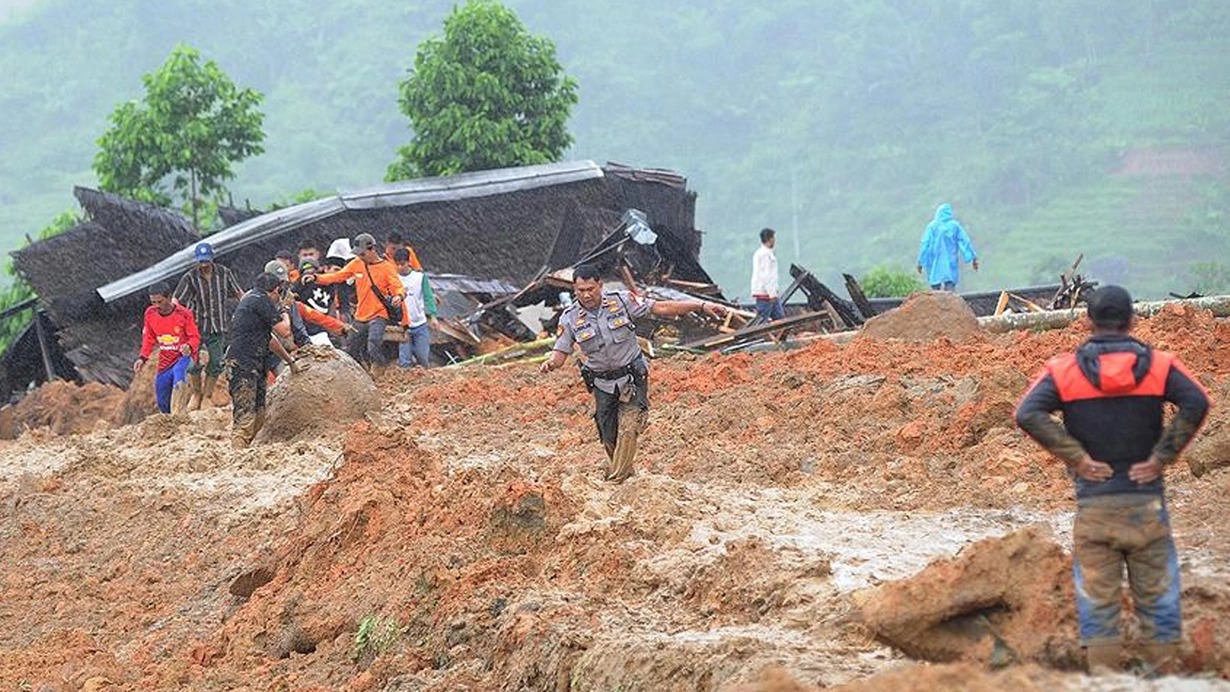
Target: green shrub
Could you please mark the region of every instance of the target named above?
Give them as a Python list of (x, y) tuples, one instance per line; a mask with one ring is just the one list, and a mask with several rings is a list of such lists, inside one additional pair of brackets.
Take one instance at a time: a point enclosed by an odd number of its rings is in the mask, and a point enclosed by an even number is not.
[(918, 275), (913, 272), (898, 268), (892, 268), (881, 265), (873, 268), (865, 274), (860, 283), (865, 295), (870, 298), (904, 297), (926, 288)]

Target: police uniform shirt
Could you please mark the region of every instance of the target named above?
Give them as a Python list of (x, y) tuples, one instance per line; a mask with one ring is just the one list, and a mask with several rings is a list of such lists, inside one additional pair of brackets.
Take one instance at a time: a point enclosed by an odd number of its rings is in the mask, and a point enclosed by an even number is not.
[[(600, 372), (622, 368), (630, 364), (642, 354), (636, 339), (634, 321), (648, 314), (654, 305), (653, 299), (640, 299), (626, 292), (603, 292), (599, 307), (594, 310), (587, 310), (576, 300), (560, 317), (560, 333), (552, 349), (568, 354), (573, 351), (574, 345), (580, 345), (587, 369)], [(628, 375), (613, 380), (595, 379), (595, 386), (605, 392), (613, 394), (628, 381)]]

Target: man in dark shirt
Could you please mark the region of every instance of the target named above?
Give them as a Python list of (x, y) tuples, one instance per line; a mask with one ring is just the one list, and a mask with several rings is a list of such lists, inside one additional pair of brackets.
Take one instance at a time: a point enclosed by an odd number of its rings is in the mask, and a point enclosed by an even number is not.
[[(1178, 564), (1164, 497), (1163, 473), (1192, 439), (1207, 415), (1209, 401), (1204, 389), (1173, 354), (1153, 349), (1129, 336), (1133, 319), (1131, 297), (1121, 286), (1105, 286), (1090, 296), (1088, 312), (1094, 335), (1074, 352), (1051, 359), (1020, 402), (1014, 418), (1024, 431), (1065, 463), (1076, 484), (1077, 510), (1073, 533), (1073, 563), (1081, 641), (1091, 673), (1100, 668), (1118, 669), (1122, 652), (1119, 623), (1123, 568), (1126, 564), (1147, 663), (1157, 670), (1176, 654), (1181, 635)], [(1170, 425), (1163, 429), (1163, 403), (1175, 403), (1179, 409)], [(1063, 415), (1062, 427), (1051, 415), (1059, 410)]]
[(283, 319), (276, 305), (282, 284), (278, 278), (263, 272), (257, 277), (254, 288), (242, 297), (233, 317), (231, 325), (231, 341), (227, 354), (227, 362), (230, 368), (229, 390), (233, 407), (232, 447), (239, 449), (247, 448), (264, 423), (267, 381), (266, 374), (266, 359), (271, 351), (288, 364), (292, 373), (300, 372), (301, 368), (273, 334), (273, 329)]

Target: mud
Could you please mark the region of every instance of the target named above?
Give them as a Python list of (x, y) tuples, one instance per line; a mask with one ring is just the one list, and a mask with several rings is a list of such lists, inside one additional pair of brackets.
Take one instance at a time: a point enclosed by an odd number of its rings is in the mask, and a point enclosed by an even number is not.
[(345, 352), (329, 347), (309, 346), (299, 350), (297, 358), (308, 366), (302, 373), (294, 374), (285, 368), (269, 388), (267, 396), (267, 421), (255, 439), (256, 444), (312, 438), (342, 431), (380, 409), (380, 399), (371, 377)]
[(55, 435), (65, 435), (89, 432), (112, 418), (119, 403), (125, 396), (125, 391), (111, 386), (93, 383), (80, 386), (64, 381), (55, 381), (42, 386), (21, 399), (17, 404), (6, 408), (0, 439), (14, 439), (30, 429), (45, 428)]
[[(1088, 679), (1064, 656), (1077, 642), (1065, 566), (1071, 531), (1072, 489), (1060, 466), (1014, 428), (1008, 416), (1017, 397), (1047, 357), (1077, 345), (1085, 334), (1077, 324), (1065, 330), (925, 341), (867, 339), (778, 353), (662, 359), (652, 364), (650, 417), (634, 477), (618, 487), (600, 482), (604, 452), (594, 436), (589, 397), (569, 369), (543, 376), (531, 365), (386, 374), (378, 381), (381, 409), (338, 432), (307, 433), (239, 452), (229, 449), (229, 410), (216, 408), (61, 436), (39, 427), (0, 447), (0, 688), (144, 690), (798, 690), (853, 685), (853, 689), (1136, 689), (1132, 677)], [(1230, 470), (1210, 463), (1199, 480), (1181, 463), (1168, 472), (1170, 506), (1180, 555), (1186, 620), (1182, 674), (1138, 689), (1226, 689), (1230, 673), (1230, 507)], [(1180, 354), (1220, 401), (1230, 388), (1230, 333), (1211, 316), (1162, 314), (1139, 327)], [(1019, 658), (1000, 671), (987, 669), (995, 645), (983, 637), (938, 636), (971, 611), (984, 616)], [(906, 634), (890, 645), (863, 610), (874, 593), (896, 594), (903, 620), (881, 605), (876, 623)], [(1203, 440), (1213, 460), (1229, 414), (1216, 407)], [(947, 664), (918, 664), (911, 655), (958, 660)]]
[(914, 294), (899, 307), (869, 319), (858, 335), (858, 339), (899, 339), (911, 341), (931, 341), (937, 339), (948, 339), (954, 341), (966, 341), (983, 333), (975, 315), (966, 302), (954, 293), (937, 291)]

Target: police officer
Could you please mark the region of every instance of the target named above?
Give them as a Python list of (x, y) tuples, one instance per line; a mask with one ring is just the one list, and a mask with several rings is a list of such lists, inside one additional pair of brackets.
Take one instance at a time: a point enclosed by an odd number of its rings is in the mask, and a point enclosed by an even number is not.
[(632, 475), (637, 438), (647, 419), (648, 405), (648, 367), (636, 339), (635, 321), (651, 313), (658, 316), (674, 316), (699, 312), (718, 318), (726, 312), (723, 306), (701, 301), (658, 301), (640, 298), (623, 291), (604, 291), (600, 273), (593, 265), (579, 265), (574, 272), (574, 291), (577, 299), (560, 317), (560, 332), (550, 357), (542, 364), (541, 371), (546, 373), (561, 367), (576, 345), (581, 349), (582, 377), (595, 398), (594, 419), (608, 458), (603, 479), (619, 483)]

